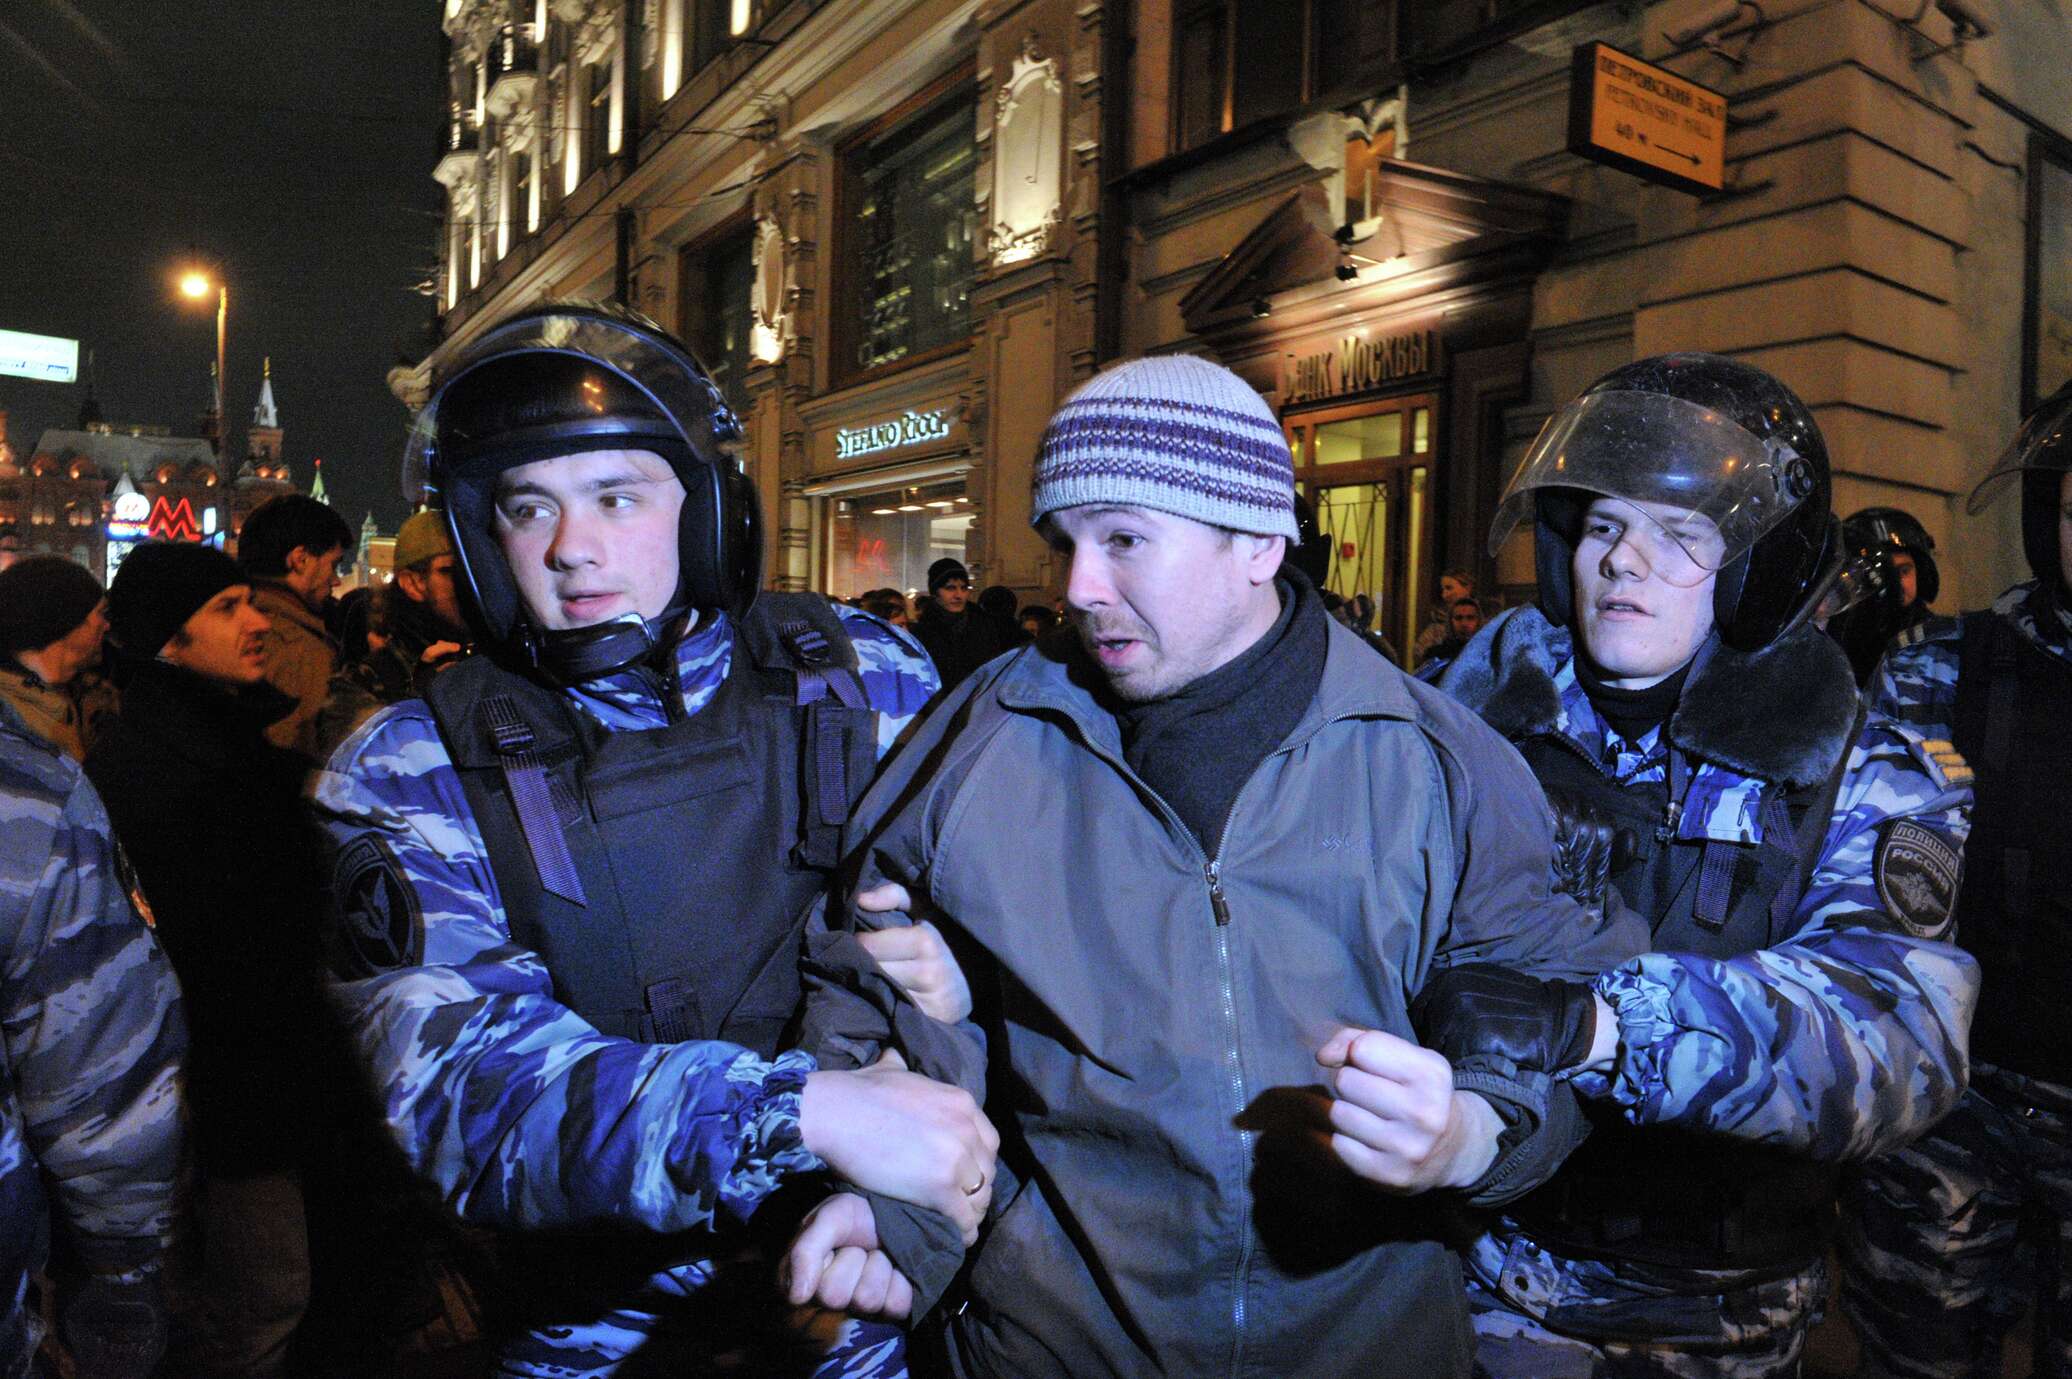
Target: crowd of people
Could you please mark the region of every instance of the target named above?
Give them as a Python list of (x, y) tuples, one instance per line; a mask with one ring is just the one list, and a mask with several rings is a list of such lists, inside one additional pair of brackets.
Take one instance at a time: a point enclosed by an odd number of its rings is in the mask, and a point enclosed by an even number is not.
[(390, 1375), (445, 1347), (508, 1379), (642, 1374), (1792, 1376), (1834, 1282), (1874, 1375), (1997, 1375), (2005, 1332), (2034, 1303), (2039, 1373), (2072, 1365), (2054, 1242), (2072, 1216), (2072, 1026), (2061, 1020), (2068, 837), (2048, 795), (2072, 753), (2072, 387), (2037, 409), (1972, 502), (2019, 481), (2030, 580), (1962, 619), (1938, 618), (1934, 541), (1894, 508), (1838, 519), (1819, 425), (1778, 378), (1710, 354), (1665, 355), (1616, 369), (1556, 412), (1503, 493), (1489, 545), (1533, 533), (1531, 600), (1500, 610), (1449, 569), (1405, 675), (1365, 593), (1333, 594), (1275, 414), (1235, 373), (1188, 356), (1127, 361), (1093, 376), (1057, 410), (1033, 467), (1032, 520), (1062, 572), (1064, 617), (939, 558), (920, 598), (766, 593), (738, 423), (680, 342), (626, 310), (556, 304), (497, 323), (445, 367), (414, 428), (404, 472), (434, 503), (403, 525), (391, 584), (334, 597), (352, 533), (323, 503), (285, 495), (250, 514), (233, 558), (205, 544), (143, 543), (109, 584), (57, 557), (12, 557), (0, 590), (0, 1377)]

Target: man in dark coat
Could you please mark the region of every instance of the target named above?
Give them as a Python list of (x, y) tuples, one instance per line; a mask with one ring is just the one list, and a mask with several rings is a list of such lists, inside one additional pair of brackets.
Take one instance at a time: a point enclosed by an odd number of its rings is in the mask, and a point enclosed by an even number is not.
[(984, 610), (973, 606), (967, 567), (952, 557), (944, 557), (931, 564), (928, 573), (930, 601), (913, 630), (932, 659), (946, 692), (987, 661), (1009, 649), (1012, 642), (999, 622)]
[(295, 704), (265, 682), (267, 618), (253, 605), (251, 581), (229, 557), (204, 545), (148, 542), (130, 554), (108, 593), (111, 630), (130, 670), (119, 717), (90, 753), (86, 766), (132, 863), (185, 996), (192, 1035), (190, 1094), (200, 1187), (202, 1369), (213, 1374), (267, 1376), (285, 1373), (289, 1342), (309, 1303), (310, 1269), (301, 1171), (321, 1093), (320, 933), (326, 892), (320, 852), (298, 796), (303, 762), (262, 735)]

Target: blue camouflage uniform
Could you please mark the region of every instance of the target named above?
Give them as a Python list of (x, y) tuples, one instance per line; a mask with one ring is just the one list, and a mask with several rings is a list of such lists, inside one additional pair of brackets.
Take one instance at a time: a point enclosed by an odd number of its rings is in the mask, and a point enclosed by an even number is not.
[[(499, 1374), (543, 1378), (611, 1374), (656, 1331), (697, 1312), (699, 1292), (718, 1277), (727, 1245), (709, 1234), (746, 1218), (787, 1179), (825, 1167), (800, 1141), (800, 1095), (815, 1060), (796, 1050), (765, 1060), (747, 1049), (718, 1041), (651, 1044), (604, 1036), (559, 1001), (541, 959), (512, 940), (486, 847), (431, 711), (411, 699), (382, 711), (340, 746), (315, 793), (326, 831), (341, 850), (370, 837), (389, 852), (422, 917), (421, 960), (335, 987), (376, 1081), (390, 1127), (411, 1162), (466, 1220), (532, 1231), (613, 1223), (653, 1233), (691, 1232), (681, 1260), (609, 1305), (591, 1325), (534, 1329), (506, 1347)], [(866, 613), (836, 605), (855, 648), (867, 703), (877, 714), (881, 757), (939, 687), (932, 664), (912, 640)], [(661, 728), (669, 721), (653, 679), (624, 670), (564, 690), (579, 708), (613, 732)], [(678, 644), (676, 663), (685, 718), (710, 704), (733, 664), (737, 635), (725, 615), (710, 615)], [(819, 1373), (887, 1377), (904, 1371), (902, 1335), (888, 1326), (843, 1322)], [(774, 1275), (753, 1285), (774, 1294)]]
[[(1947, 913), (1938, 927), (1893, 914), (1880, 892), (1875, 856), (1895, 819), (1934, 831), (1953, 857), (1968, 831), (1969, 777), (1915, 727), (1881, 712), (1860, 721), (1814, 866), (1778, 943), (1726, 958), (1654, 951), (1599, 976), (1594, 987), (1619, 1018), (1619, 1047), (1610, 1072), (1575, 1075), (1575, 1089), (1633, 1126), (1667, 1127), (1828, 1162), (1865, 1158), (1918, 1135), (1957, 1100), (1967, 1079), (1966, 1035), (1977, 988), (1977, 964), (1949, 942)], [(1494, 1375), (1658, 1374), (1703, 1376), (1795, 1373), (1805, 1334), (1825, 1295), (1824, 1262), (1787, 1271), (1708, 1270), (1557, 1253), (1508, 1215), (1475, 1241), (1465, 1258), (1480, 1361)], [(1627, 743), (1599, 715), (1576, 676), (1570, 633), (1528, 607), (1493, 622), (1439, 683), (1474, 703), (1459, 677), (1501, 640), (1531, 637), (1552, 692), (1552, 717), (1539, 729), (1580, 752), (1620, 786), (1664, 781), (1668, 754), (1660, 726)], [(1690, 774), (1674, 833), (1680, 841), (1759, 845), (1766, 826), (1763, 780), (1702, 758)], [(1478, 703), (1499, 731), (1520, 735)]]
[(53, 1243), (69, 1268), (129, 1282), (156, 1274), (174, 1221), (182, 1131), (179, 1088), (186, 1036), (173, 970), (130, 902), (105, 809), (77, 763), (32, 732), (11, 707), (0, 701), (0, 1379), (28, 1375), (41, 1328), (27, 1291)]
[[(1868, 1373), (1939, 1379), (2000, 1375), (2005, 1334), (2035, 1304), (2034, 1374), (2072, 1376), (2072, 1118), (2072, 1086), (1996, 1065), (1992, 1048), (1981, 1044), (1970, 1087), (1957, 1108), (1911, 1145), (1862, 1166), (1845, 1186), (1841, 1255), (1843, 1311), (1860, 1337)], [(1938, 617), (1900, 636), (1869, 688), (1873, 704), (1927, 738), (1947, 744), (1957, 740), (1962, 621)], [(1990, 612), (2055, 663), (2072, 668), (2072, 619), (2032, 581), (2007, 590)], [(2038, 964), (2045, 984), (2062, 981), (2062, 941), (2040, 934), (2022, 958)], [(1988, 1002), (2010, 1011), (2018, 998), (1989, 967)], [(2006, 783), (1974, 761), (1981, 774), (1981, 809)], [(2022, 738), (2014, 750), (2046, 754), (2053, 744)], [(2044, 705), (2045, 713), (2072, 714), (2072, 703)]]

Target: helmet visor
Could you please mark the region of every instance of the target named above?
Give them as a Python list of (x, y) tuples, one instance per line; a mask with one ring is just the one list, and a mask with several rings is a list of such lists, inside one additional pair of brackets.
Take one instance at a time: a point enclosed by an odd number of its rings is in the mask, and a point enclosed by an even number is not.
[(1694, 583), (1742, 555), (1812, 493), (1815, 483), (1811, 465), (1786, 444), (1761, 439), (1721, 413), (1679, 398), (1648, 392), (1610, 390), (1584, 395), (1550, 419), (1534, 442), (1502, 497), (1489, 539), (1492, 555), (1534, 513), (1536, 494), (1549, 489), (1581, 490), (1616, 500), (1622, 531), (1653, 547), (1670, 568), (1681, 561), (1695, 567)]
[(1999, 496), (2011, 480), (2026, 470), (2072, 471), (2072, 385), (2066, 386), (2031, 413), (1987, 476), (1971, 491), (1966, 506), (1967, 514), (1977, 516)]
[[(702, 453), (708, 440), (722, 442), (738, 438), (738, 426), (716, 389), (687, 357), (630, 324), (591, 311), (526, 315), (487, 332), (457, 358), (439, 390), (413, 420), (402, 468), (402, 494), (412, 505), (432, 501), (434, 467), (441, 429), (439, 412), (442, 401), (452, 395), (452, 384), (479, 366), (508, 356), (531, 353), (562, 354), (604, 367), (639, 389), (672, 424), (686, 445)], [(611, 429), (602, 416), (598, 425)]]

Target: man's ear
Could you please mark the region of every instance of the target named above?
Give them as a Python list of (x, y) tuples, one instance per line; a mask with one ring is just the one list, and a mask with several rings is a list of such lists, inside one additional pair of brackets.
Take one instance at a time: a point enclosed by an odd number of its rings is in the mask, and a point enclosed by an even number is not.
[(290, 550), (284, 560), (285, 569), (287, 573), (300, 576), (314, 558), (307, 547), (298, 545)]
[(1238, 533), (1234, 539), (1240, 543), (1248, 582), (1256, 586), (1272, 583), (1284, 560), (1288, 544), (1285, 537)]
[(395, 572), (395, 583), (411, 601), (425, 603), (428, 590), (428, 582), (426, 573), (413, 567), (407, 567)]

